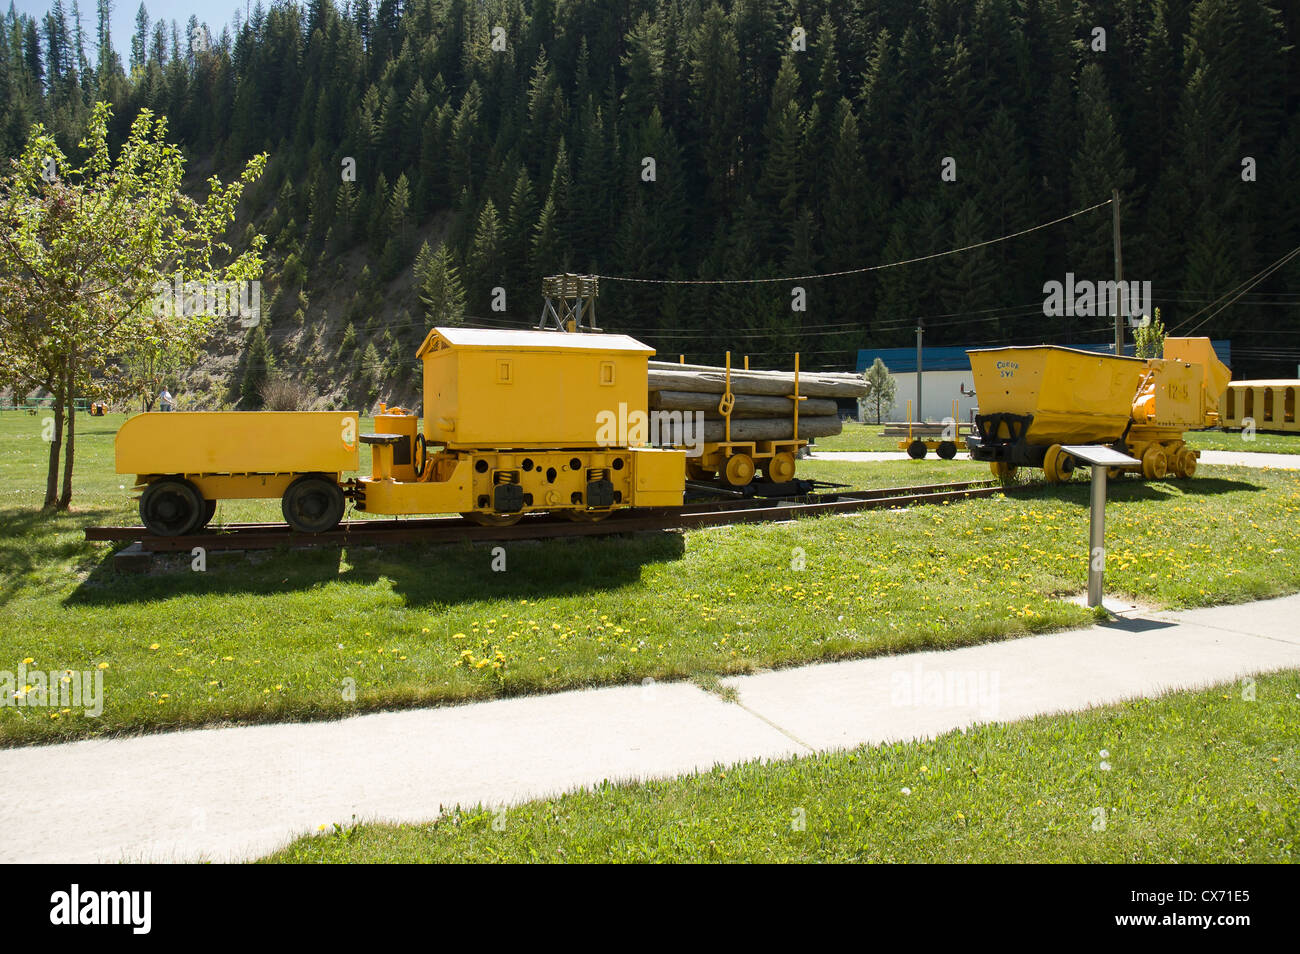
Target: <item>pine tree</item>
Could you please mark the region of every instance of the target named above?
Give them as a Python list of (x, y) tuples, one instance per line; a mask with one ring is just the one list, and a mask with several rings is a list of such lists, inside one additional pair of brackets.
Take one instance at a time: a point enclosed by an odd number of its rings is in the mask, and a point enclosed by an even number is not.
[[(1078, 108), (1081, 137), (1080, 148), (1071, 168), (1072, 207), (1077, 208), (1093, 205), (1110, 197), (1113, 189), (1118, 189), (1126, 197), (1133, 183), (1133, 171), (1128, 165), (1112, 114), (1104, 77), (1100, 64), (1090, 63), (1081, 73)], [(1076, 274), (1094, 281), (1106, 275), (1112, 251), (1111, 224), (1106, 215), (1094, 214), (1089, 219), (1078, 221), (1070, 231), (1069, 264)]]
[(262, 325), (259, 324), (251, 333), (246, 350), (244, 365), (244, 373), (240, 389), (240, 406), (247, 410), (256, 410), (262, 407), (262, 388), (274, 369), (274, 360)]
[(502, 265), (502, 233), (498, 215), (492, 200), (488, 199), (482, 207), (467, 260), (467, 286), (470, 292), (470, 307), (478, 313), (488, 313), (492, 287), (503, 284)]
[(508, 276), (508, 286), (517, 296), (523, 291), (531, 274), (530, 263), (532, 239), (538, 215), (537, 199), (526, 169), (521, 168), (515, 181), (505, 225), (503, 249)]
[(465, 293), (456, 267), (445, 243), (440, 243), (433, 253), (425, 242), (416, 257), (414, 271), (419, 297), (424, 309), (426, 331), (431, 327), (461, 324), (465, 315)]

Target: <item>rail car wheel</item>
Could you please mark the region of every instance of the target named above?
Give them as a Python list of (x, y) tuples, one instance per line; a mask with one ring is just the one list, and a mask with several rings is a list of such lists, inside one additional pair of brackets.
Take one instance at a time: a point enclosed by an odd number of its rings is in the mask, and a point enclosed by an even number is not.
[(716, 471), (704, 468), (688, 459), (686, 463), (686, 478), (692, 480), (697, 480), (704, 481), (711, 480), (716, 477)]
[(522, 519), (523, 513), (503, 514), (478, 511), (462, 512), (461, 516), (470, 521), (484, 527), (505, 527), (512, 526)]
[(151, 533), (160, 536), (181, 536), (191, 533), (199, 527), (204, 519), (205, 505), (202, 495), (190, 481), (177, 478), (167, 478), (150, 483), (141, 496), (139, 508), (142, 522)]
[(1143, 453), (1141, 459), (1143, 477), (1149, 480), (1164, 478), (1168, 472), (1169, 458), (1164, 448), (1157, 444), (1151, 444)]
[(215, 515), (218, 501), (205, 499), (203, 513), (200, 521), (196, 529), (200, 529), (206, 527)]
[(1045, 456), (1043, 466), (1045, 477), (1047, 481), (1054, 484), (1066, 482), (1071, 479), (1075, 465), (1074, 458), (1064, 451), (1061, 445), (1055, 443), (1048, 450)]
[(917, 460), (922, 459), (926, 456), (928, 449), (927, 445), (921, 440), (914, 440), (909, 445), (906, 451), (909, 457)]
[(1107, 467), (1107, 476), (1109, 480), (1116, 480), (1120, 478), (1124, 475), (1125, 471), (1122, 467)]
[(1183, 447), (1174, 458), (1174, 470), (1179, 477), (1190, 478), (1195, 475), (1197, 468), (1197, 459), (1193, 450)]
[(957, 446), (955, 442), (951, 441), (944, 441), (939, 444), (936, 452), (941, 459), (948, 460), (954, 459), (957, 453)]
[(990, 463), (990, 470), (994, 477), (1004, 483), (1007, 483), (1014, 479), (1018, 468), (1014, 465), (1009, 464), (1003, 461), (994, 461)]
[(285, 521), (296, 531), (307, 533), (320, 533), (335, 529), (344, 514), (346, 502), (343, 492), (336, 482), (320, 477), (307, 476), (295, 480), (286, 490), (282, 500), (282, 511)]
[(775, 455), (763, 464), (763, 473), (766, 479), (774, 483), (784, 483), (793, 479), (796, 471), (796, 460), (793, 454), (784, 452)]
[(729, 484), (740, 487), (747, 485), (752, 481), (755, 471), (754, 460), (748, 454), (734, 454), (727, 458), (725, 466), (725, 475)]

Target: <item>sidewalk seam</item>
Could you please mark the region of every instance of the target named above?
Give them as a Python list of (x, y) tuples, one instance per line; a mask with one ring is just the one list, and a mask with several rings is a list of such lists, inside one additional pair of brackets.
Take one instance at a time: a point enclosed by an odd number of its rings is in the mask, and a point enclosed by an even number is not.
[(817, 753), (817, 749), (794, 734), (745, 704), (738, 697), (733, 704), (752, 716), (761, 721), (799, 745), (806, 749), (811, 753)]

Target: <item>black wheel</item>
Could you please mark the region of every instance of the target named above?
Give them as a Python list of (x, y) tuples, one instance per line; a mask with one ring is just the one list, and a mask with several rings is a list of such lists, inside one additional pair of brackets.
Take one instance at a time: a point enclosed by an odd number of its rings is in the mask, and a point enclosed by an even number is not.
[(202, 524), (205, 506), (202, 496), (196, 487), (188, 481), (178, 478), (165, 478), (149, 484), (142, 494), (139, 509), (142, 522), (151, 533), (160, 536), (181, 536), (194, 532)]
[(203, 514), (196, 530), (206, 527), (215, 515), (217, 504), (217, 500), (209, 500), (205, 499)]
[(342, 490), (335, 481), (323, 477), (307, 476), (295, 480), (286, 490), (282, 500), (282, 512), (287, 523), (296, 531), (307, 533), (319, 533), (331, 530), (337, 526), (345, 511), (346, 501)]
[(417, 479), (421, 478), (427, 462), (427, 445), (425, 437), (423, 433), (417, 433), (415, 443), (412, 460), (413, 468)]
[(907, 447), (907, 453), (910, 458), (918, 460), (925, 457), (928, 449), (926, 444), (920, 440), (915, 440)]
[(937, 454), (941, 459), (948, 460), (955, 458), (957, 451), (957, 446), (955, 442), (949, 441), (943, 441), (938, 445)]

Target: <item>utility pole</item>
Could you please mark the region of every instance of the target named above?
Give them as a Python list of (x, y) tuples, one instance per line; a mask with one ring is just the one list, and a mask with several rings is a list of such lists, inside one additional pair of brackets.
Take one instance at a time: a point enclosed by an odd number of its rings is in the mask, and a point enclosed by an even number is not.
[(1122, 263), (1120, 204), (1120, 194), (1118, 189), (1114, 189), (1112, 197), (1113, 215), (1113, 233), (1115, 276), (1117, 290), (1114, 307), (1115, 333), (1115, 355), (1124, 356), (1124, 333), (1121, 303), (1129, 300), (1127, 295), (1117, 289), (1122, 289), (1123, 272)]
[(925, 419), (922, 401), (922, 380), (923, 364), (922, 350), (923, 320), (918, 318), (916, 333), (916, 369), (917, 415), (918, 421), (923, 423)]

